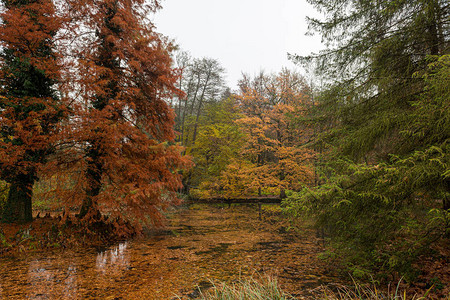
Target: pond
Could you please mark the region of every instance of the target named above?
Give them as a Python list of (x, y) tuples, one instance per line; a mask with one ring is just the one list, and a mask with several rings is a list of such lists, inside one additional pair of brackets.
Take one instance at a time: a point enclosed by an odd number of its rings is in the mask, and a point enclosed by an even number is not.
[(56, 252), (34, 254), (19, 258), (0, 258), (0, 299), (87, 299), (91, 298), (110, 299), (191, 299), (197, 296), (197, 286), (208, 288), (214, 282), (232, 282), (245, 277), (262, 277), (269, 275), (276, 277), (282, 288), (301, 298), (308, 295), (308, 291), (328, 282), (334, 282), (338, 279), (327, 270), (327, 266), (316, 257), (322, 251), (321, 242), (313, 230), (305, 229), (300, 232), (289, 231), (285, 219), (278, 214), (275, 206), (264, 206), (263, 220), (258, 220), (258, 211), (255, 207), (242, 205), (227, 207), (204, 205), (195, 205), (188, 208), (179, 208), (168, 213), (168, 226), (158, 233), (121, 243), (105, 249), (74, 249)]

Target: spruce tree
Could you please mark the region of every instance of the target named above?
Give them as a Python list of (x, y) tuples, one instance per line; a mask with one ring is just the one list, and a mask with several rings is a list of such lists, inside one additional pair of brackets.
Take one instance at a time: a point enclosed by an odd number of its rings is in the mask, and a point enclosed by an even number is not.
[(312, 0), (308, 1), (326, 16), (324, 20), (310, 19), (310, 29), (321, 34), (328, 48), (319, 54), (306, 57), (291, 56), (296, 62), (315, 65), (317, 73), (329, 84), (321, 95), (310, 121), (319, 122), (321, 130), (314, 146), (323, 150), (322, 178), (318, 187), (293, 196), (285, 203), (294, 211), (308, 211), (317, 218), (318, 223), (332, 238), (337, 249), (345, 253), (355, 273), (360, 275), (373, 268), (395, 271), (413, 277), (412, 266), (415, 259), (426, 252), (430, 245), (448, 236), (449, 160), (450, 117), (448, 88), (449, 18), (449, 2), (437, 0), (405, 0), (393, 1), (339, 0), (333, 1)]

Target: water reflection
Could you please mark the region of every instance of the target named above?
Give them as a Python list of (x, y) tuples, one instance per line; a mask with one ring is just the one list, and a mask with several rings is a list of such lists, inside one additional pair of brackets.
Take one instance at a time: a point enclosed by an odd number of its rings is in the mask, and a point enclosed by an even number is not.
[(64, 282), (64, 298), (75, 299), (77, 295), (77, 270), (75, 266), (68, 266), (66, 274), (66, 278)]
[(77, 298), (77, 267), (73, 263), (72, 257), (63, 256), (59, 257), (54, 257), (47, 259), (35, 259), (28, 261), (17, 262), (23, 264), (28, 263), (27, 282), (28, 290), (27, 297), (35, 299), (44, 299), (61, 297), (67, 299), (73, 299)]
[[(299, 294), (308, 283), (308, 288), (320, 285), (321, 275), (321, 268), (317, 261), (311, 262), (317, 256), (317, 241), (311, 240), (314, 235), (308, 234), (308, 239), (295, 240), (278, 235), (278, 230), (269, 223), (257, 223), (258, 216), (254, 209), (243, 207), (227, 210), (210, 208), (202, 210), (186, 210), (174, 218), (170, 230), (173, 234), (125, 242), (99, 252), (92, 249), (81, 248), (63, 252), (36, 254), (20, 259), (0, 258), (0, 299), (112, 299), (116, 298), (139, 299), (172, 299), (176, 295), (187, 297), (199, 283), (210, 280), (236, 280), (244, 276), (251, 276), (255, 272), (280, 274), (284, 284), (291, 284), (291, 292)], [(313, 276), (305, 283), (305, 274)]]
[(127, 250), (128, 243), (126, 242), (120, 244), (112, 249), (98, 253), (96, 259), (96, 270), (102, 274), (119, 272), (130, 268), (129, 260), (129, 256)]
[[(109, 287), (115, 282), (118, 277), (123, 277), (123, 273), (130, 269), (130, 258), (128, 243), (124, 242), (110, 249), (97, 253), (90, 251), (67, 252), (56, 255), (49, 255), (45, 258), (37, 257), (7, 260), (0, 259), (0, 299), (22, 299), (26, 298), (37, 299), (75, 299), (84, 298), (89, 289), (100, 290), (104, 287)], [(98, 296), (97, 294), (87, 293), (91, 296)]]
[(44, 260), (32, 260), (29, 264), (27, 275), (28, 287), (28, 294), (34, 296), (34, 298), (39, 298), (45, 295), (46, 291), (53, 290), (56, 282), (55, 278), (56, 274), (54, 274), (50, 271), (46, 269), (48, 262)]

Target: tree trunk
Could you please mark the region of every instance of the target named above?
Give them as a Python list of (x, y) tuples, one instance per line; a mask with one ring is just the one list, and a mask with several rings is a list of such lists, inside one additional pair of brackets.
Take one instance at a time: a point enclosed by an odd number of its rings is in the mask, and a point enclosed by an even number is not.
[(193, 137), (192, 142), (192, 146), (195, 145), (196, 138), (197, 134), (198, 123), (201, 110), (203, 103), (205, 93), (206, 89), (208, 86), (209, 80), (211, 75), (211, 71), (210, 71), (207, 76), (206, 81), (203, 87), (202, 93), (199, 102), (199, 104), (196, 117), (196, 121), (195, 121)]
[(429, 36), (429, 47), (431, 55), (440, 55), (440, 42), (445, 43), (442, 41), (440, 41), (439, 32), (440, 17), (440, 13), (439, 4), (437, 0), (433, 0), (428, 3), (427, 11), (428, 17), (427, 24)]
[[(192, 82), (194, 77), (194, 75), (192, 75), (189, 80), (188, 85), (188, 90), (184, 99), (184, 108), (182, 113), (181, 110), (181, 97), (179, 102), (180, 108), (179, 112), (180, 122), (180, 133), (179, 140), (184, 146), (185, 126), (185, 121), (188, 108), (188, 101), (189, 101), (192, 90), (191, 91), (192, 86)], [(184, 149), (183, 152), (183, 156), (185, 152), (185, 150)]]
[(14, 222), (21, 223), (32, 222), (32, 189), (34, 181), (30, 175), (21, 176), (12, 181), (9, 190), (7, 201), (5, 205), (4, 210), (2, 214), (1, 221), (5, 223), (10, 223)]
[[(188, 114), (186, 108), (185, 113), (183, 116), (183, 117), (187, 114), (190, 116), (193, 114), (194, 109), (197, 98), (198, 93), (200, 89), (201, 75), (199, 71), (197, 79), (198, 78), (195, 90), (194, 97), (192, 101), (190, 109)], [(189, 143), (190, 126), (187, 126), (183, 132), (183, 134), (185, 138), (184, 142), (182, 142), (182, 145), (187, 147), (190, 146)], [(184, 118), (183, 120), (183, 125), (184, 123)], [(187, 106), (187, 101), (186, 104)]]
[(95, 149), (89, 149), (87, 156), (91, 159), (88, 164), (86, 172), (86, 177), (87, 185), (86, 196), (83, 201), (79, 214), (76, 216), (79, 218), (84, 218), (91, 210), (95, 210), (94, 215), (100, 218), (100, 212), (98, 209), (95, 197), (99, 195), (101, 188), (102, 165), (99, 161), (100, 153)]
[(450, 210), (450, 200), (448, 196), (447, 195), (449, 194), (450, 190), (450, 180), (445, 180), (447, 181), (443, 184), (446, 186), (446, 194), (444, 195), (443, 202), (443, 210), (445, 211)]

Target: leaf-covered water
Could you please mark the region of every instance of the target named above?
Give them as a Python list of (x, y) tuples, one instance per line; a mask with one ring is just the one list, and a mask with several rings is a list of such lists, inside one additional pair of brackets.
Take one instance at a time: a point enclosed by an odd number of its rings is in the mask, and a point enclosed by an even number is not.
[(196, 286), (209, 287), (211, 281), (222, 281), (231, 282), (240, 278), (250, 276), (271, 275), (276, 276), (282, 288), (298, 296), (308, 295), (308, 290), (337, 279), (324, 274), (327, 268), (316, 256), (321, 250), (320, 241), (312, 230), (295, 233), (286, 230), (286, 225), (282, 219), (268, 210), (263, 216), (263, 220), (259, 222), (257, 208), (248, 206), (237, 206), (229, 208), (209, 206), (198, 206), (188, 209), (179, 209), (170, 213), (168, 227), (159, 234), (122, 243), (106, 249), (77, 249), (60, 252), (35, 254), (21, 258), (0, 258), (0, 299), (71, 299), (90, 298), (113, 299), (171, 299), (177, 296), (183, 299), (196, 298)]

